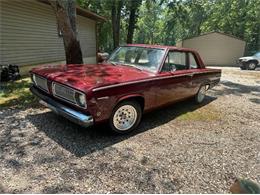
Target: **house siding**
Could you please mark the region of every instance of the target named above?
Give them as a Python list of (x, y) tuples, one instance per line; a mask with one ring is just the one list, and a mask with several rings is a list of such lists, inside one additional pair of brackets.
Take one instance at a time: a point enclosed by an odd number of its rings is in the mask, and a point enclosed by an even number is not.
[[(58, 37), (56, 18), (52, 9), (51, 6), (34, 0), (1, 0), (0, 9), (1, 7), (0, 24), (0, 64), (17, 64), (22, 66), (25, 65), (38, 64), (51, 62), (64, 61), (65, 59), (65, 55), (63, 41), (62, 37)], [(92, 63), (95, 58), (96, 54), (95, 21), (78, 15), (78, 32), (84, 58), (89, 59)]]
[(78, 29), (78, 38), (80, 41), (81, 48), (83, 57), (85, 58), (90, 57), (96, 57), (96, 30), (95, 32), (96, 27), (96, 23), (92, 20), (80, 16), (77, 17)]
[(245, 41), (240, 40), (221, 33), (211, 33), (197, 37), (195, 37), (190, 39), (182, 40), (184, 41), (178, 43), (178, 47), (179, 46), (190, 48), (197, 50), (200, 54), (203, 60), (206, 65), (223, 66), (231, 66), (235, 65), (238, 58), (244, 55), (245, 45), (246, 45)]

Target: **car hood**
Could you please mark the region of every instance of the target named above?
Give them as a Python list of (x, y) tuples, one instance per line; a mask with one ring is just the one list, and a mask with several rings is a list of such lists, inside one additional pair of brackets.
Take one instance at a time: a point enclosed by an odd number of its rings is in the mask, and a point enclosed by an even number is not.
[(85, 92), (93, 88), (115, 84), (131, 81), (142, 79), (155, 75), (154, 74), (146, 71), (143, 71), (130, 67), (118, 65), (116, 66), (108, 64), (93, 64), (89, 65), (89, 64), (85, 65), (79, 64), (70, 64), (68, 65), (43, 65), (33, 69), (31, 72), (47, 78), (49, 80), (58, 82)]
[(242, 57), (238, 59), (241, 60), (246, 60), (246, 61), (254, 59), (256, 59), (252, 56), (245, 56), (247, 57)]

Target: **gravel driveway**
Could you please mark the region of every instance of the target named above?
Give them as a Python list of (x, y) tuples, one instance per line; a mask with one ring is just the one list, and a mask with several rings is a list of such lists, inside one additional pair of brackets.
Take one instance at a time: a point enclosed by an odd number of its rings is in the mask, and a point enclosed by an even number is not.
[(72, 192), (83, 193), (228, 193), (230, 186), (236, 177), (250, 179), (260, 183), (260, 71), (243, 71), (233, 68), (224, 68), (221, 84), (209, 91), (205, 104), (198, 106), (187, 101), (178, 103), (170, 107), (145, 115), (139, 129), (133, 134), (126, 136), (115, 136), (107, 133), (107, 125), (85, 129), (73, 124), (65, 119), (55, 115), (47, 109), (43, 108), (10, 109), (0, 110), (0, 192), (19, 193), (68, 193)]

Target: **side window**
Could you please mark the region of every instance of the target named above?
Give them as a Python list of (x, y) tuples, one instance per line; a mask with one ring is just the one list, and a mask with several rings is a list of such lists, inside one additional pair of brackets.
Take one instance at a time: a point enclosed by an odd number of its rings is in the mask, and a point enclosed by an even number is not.
[(198, 65), (193, 54), (191, 53), (189, 53), (189, 59), (190, 65), (190, 69), (197, 69), (198, 67)]
[(186, 53), (184, 52), (170, 51), (168, 54), (167, 58), (164, 65), (163, 64), (162, 72), (175, 71), (179, 70), (183, 70), (187, 69), (186, 57)]

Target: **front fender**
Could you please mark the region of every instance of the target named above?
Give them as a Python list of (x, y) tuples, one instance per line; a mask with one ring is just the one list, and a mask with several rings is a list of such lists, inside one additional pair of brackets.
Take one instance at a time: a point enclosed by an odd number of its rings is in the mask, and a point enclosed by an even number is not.
[(108, 95), (100, 97), (94, 98), (92, 100), (92, 106), (88, 107), (90, 108), (94, 118), (96, 122), (101, 122), (109, 119), (114, 108), (121, 102), (128, 99), (133, 98), (142, 98), (144, 104), (144, 98), (143, 94), (139, 93), (132, 93), (134, 94), (110, 95), (110, 96)]
[(124, 95), (118, 98), (117, 103), (118, 105), (118, 103), (123, 101), (127, 99), (134, 98), (143, 98), (144, 100), (144, 98), (143, 94), (137, 93), (135, 94)]

